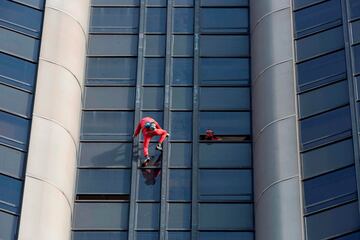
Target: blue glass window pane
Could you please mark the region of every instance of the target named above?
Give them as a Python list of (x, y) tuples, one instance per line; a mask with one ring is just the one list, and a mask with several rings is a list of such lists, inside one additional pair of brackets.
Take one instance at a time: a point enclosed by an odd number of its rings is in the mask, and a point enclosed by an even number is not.
[(183, 109), (190, 110), (192, 109), (193, 97), (193, 90), (192, 88), (182, 87), (172, 87), (171, 90), (171, 108), (174, 109)]
[(252, 204), (222, 204), (199, 204), (199, 230), (248, 230), (253, 228), (253, 208)]
[(182, 232), (178, 231), (168, 231), (167, 234), (167, 239), (170, 240), (191, 240), (191, 234), (190, 232), (180, 231)]
[(360, 17), (360, 2), (357, 0), (349, 0), (348, 3), (349, 1), (350, 17), (352, 19), (359, 17)]
[(144, 61), (144, 85), (164, 85), (165, 73), (165, 59), (163, 58), (145, 58)]
[(138, 35), (90, 35), (89, 40), (88, 55), (93, 56), (137, 56), (138, 46)]
[(77, 194), (130, 194), (130, 170), (126, 169), (78, 169)]
[(14, 213), (19, 213), (20, 207), (22, 188), (22, 181), (2, 175), (0, 175), (0, 209), (4, 209), (10, 211)]
[[(248, 29), (249, 22), (248, 21), (249, 17), (247, 8), (201, 8), (200, 14), (201, 32), (206, 33), (247, 33)], [(221, 21), (218, 20), (221, 19)]]
[(160, 204), (158, 203), (137, 203), (137, 212), (138, 216), (137, 218), (136, 229), (141, 230), (157, 230), (159, 229), (160, 211)]
[(34, 37), (38, 37), (40, 36), (42, 20), (42, 12), (38, 10), (19, 4), (10, 1), (4, 0), (0, 0), (0, 25), (10, 29), (24, 33), (30, 35)]
[(169, 200), (186, 200), (190, 201), (191, 199), (191, 170), (175, 169), (171, 169), (169, 175), (169, 194), (168, 196)]
[(23, 176), (23, 172), (25, 157), (25, 153), (24, 153), (20, 151), (0, 145), (0, 172), (17, 178), (22, 178)]
[(305, 218), (305, 222), (307, 227), (306, 230), (307, 239), (327, 239), (331, 237), (359, 229), (360, 225), (359, 206), (357, 201), (338, 207), (334, 208), (309, 216)]
[(167, 0), (146, 0), (146, 5), (149, 6), (166, 6), (167, 4)]
[(129, 110), (129, 109), (133, 110), (135, 106), (135, 87), (85, 87), (85, 109), (93, 109), (100, 110), (102, 109), (107, 110), (111, 109), (112, 110)]
[(90, 32), (107, 33), (138, 33), (139, 17), (139, 8), (127, 8), (123, 7), (121, 8), (92, 8), (91, 17), (90, 28)]
[(193, 6), (194, 4), (194, 0), (174, 0), (174, 6)]
[(0, 51), (28, 60), (33, 62), (37, 62), (38, 58), (40, 42), (38, 40), (6, 29), (0, 28)]
[[(166, 8), (147, 8), (146, 11), (145, 32), (148, 33), (165, 33), (166, 31)], [(150, 0), (153, 1), (155, 0)]]
[(136, 240), (158, 240), (159, 238), (159, 233), (157, 232), (152, 232), (154, 231), (149, 232), (145, 232), (137, 231), (135, 235), (136, 235)]
[(137, 65), (137, 58), (87, 58), (87, 85), (94, 85), (109, 84), (114, 85), (118, 84), (135, 85)]
[(319, 145), (325, 141), (330, 141), (347, 134), (351, 129), (351, 125), (350, 112), (349, 107), (344, 107), (304, 120), (302, 120), (300, 124), (301, 130), (301, 141), (303, 146), (311, 144), (312, 145), (316, 144), (317, 140)]
[(128, 227), (128, 223), (129, 203), (75, 203), (74, 214), (74, 221), (73, 225), (75, 230), (90, 230), (103, 229), (122, 230), (126, 230)]
[(33, 99), (33, 95), (23, 91), (10, 87), (0, 84), (0, 109), (18, 115), (29, 118), (31, 117)]
[(339, 0), (330, 0), (320, 4), (298, 11), (294, 13), (295, 20), (296, 36), (299, 37), (329, 28), (339, 24), (342, 20), (341, 11), (341, 5)]
[(225, 0), (227, 1), (221, 0), (201, 0), (201, 6), (228, 6), (226, 7), (235, 6), (248, 6), (248, 0)]
[(0, 239), (9, 240), (11, 240), (16, 239), (16, 235), (18, 227), (18, 217), (15, 216), (4, 212), (0, 211)]
[(0, 82), (1, 82), (18, 87), (23, 88), (30, 91), (33, 91), (33, 86), (35, 78), (36, 72), (36, 65), (27, 61), (22, 60), (2, 53), (0, 53)]
[(314, 91), (309, 91), (299, 95), (300, 115), (301, 118), (305, 117), (338, 107), (346, 104), (349, 102), (349, 98), (348, 81), (343, 81), (337, 83), (313, 90)]
[(300, 90), (304, 90), (341, 79), (345, 79), (346, 73), (345, 55), (344, 51), (339, 51), (334, 53), (323, 56), (297, 65), (298, 69), (297, 74), (298, 83), (300, 87)]
[(200, 60), (200, 67), (199, 72), (200, 70), (199, 79), (201, 84), (206, 84), (210, 85), (212, 84), (219, 85), (217, 84), (226, 85), (233, 85), (240, 84), (245, 85), (249, 84), (250, 72), (250, 66), (249, 59), (229, 58), (204, 58)]
[(163, 57), (165, 56), (166, 36), (162, 35), (146, 35), (145, 38), (145, 56), (148, 57)]
[(122, 1), (116, 0), (92, 0), (92, 6), (139, 6), (140, 4), (140, 0), (120, 0)]
[[(199, 167), (204, 168), (246, 168), (251, 167), (251, 144), (245, 143), (215, 143), (211, 144), (207, 143), (200, 143), (199, 148)], [(218, 160), (221, 159), (221, 161)]]
[(25, 149), (28, 139), (29, 129), (30, 125), (28, 120), (3, 112), (0, 111), (0, 141), (2, 142), (18, 148)]
[(304, 181), (304, 195), (305, 199), (306, 211), (309, 212), (316, 211), (321, 209), (347, 201), (352, 198), (352, 199), (356, 198), (356, 190), (357, 192), (355, 170), (353, 166), (344, 169), (333, 172), (314, 178)]
[(170, 126), (171, 126), (170, 132), (170, 136), (171, 140), (189, 140), (189, 142), (192, 138), (192, 131), (189, 131), (189, 129), (192, 129), (192, 112), (171, 112), (171, 122)]
[(353, 63), (354, 61), (355, 74), (360, 74), (360, 44), (353, 47), (354, 60)]
[(241, 201), (252, 201), (252, 177), (251, 170), (200, 170), (199, 179), (199, 200), (213, 200), (230, 201), (234, 200)]
[[(297, 55), (297, 61), (301, 61), (310, 58), (318, 56), (322, 54), (326, 53), (340, 49), (344, 47), (343, 32), (342, 27), (338, 27), (325, 31), (319, 33), (296, 41)], [(327, 40), (332, 39), (332, 42)]]
[[(150, 201), (148, 200), (155, 201), (160, 201), (161, 175), (161, 170), (160, 168), (158, 169), (142, 169), (138, 171), (138, 200), (143, 201)], [(160, 163), (158, 167), (161, 167)]]
[(254, 233), (250, 232), (199, 232), (199, 240), (217, 240), (221, 239), (232, 240), (240, 240), (238, 239), (245, 240), (254, 240)]
[(169, 160), (170, 160), (170, 167), (184, 167), (191, 168), (192, 158), (192, 147), (190, 143), (171, 143), (170, 146), (170, 152), (171, 156)]
[(144, 87), (143, 90), (142, 95), (143, 99), (142, 104), (142, 109), (147, 110), (153, 110), (153, 109), (157, 110), (161, 110), (163, 109), (164, 99), (164, 88), (162, 87)]
[(194, 22), (194, 18), (193, 14), (194, 10), (191, 8), (174, 8), (173, 23), (173, 32), (176, 33), (193, 33), (194, 29), (193, 28)]
[(191, 35), (173, 35), (172, 51), (172, 55), (175, 57), (189, 57), (193, 56), (193, 36)]
[(353, 147), (353, 143), (351, 139), (339, 142), (329, 145), (307, 152), (303, 153), (302, 156), (303, 174), (304, 178), (312, 177), (323, 173), (343, 167), (354, 163)]
[(44, 0), (12, 0), (12, 1), (21, 3), (38, 9), (43, 9), (44, 7)]
[(324, 0), (293, 0), (294, 4), (294, 8), (296, 9), (311, 5), (312, 4), (314, 4), (322, 1)]
[(76, 231), (72, 233), (72, 240), (112, 240), (127, 239), (129, 233), (125, 232), (105, 231), (98, 232), (84, 231), (83, 231)]
[(222, 35), (224, 36), (208, 35), (204, 35), (200, 37), (200, 56), (203, 57), (248, 57), (250, 49), (249, 46), (249, 36), (230, 36)]
[(79, 166), (82, 167), (126, 167), (131, 167), (132, 147), (132, 143), (89, 143), (91, 142), (86, 143), (82, 142), (80, 148), (80, 155)]
[(216, 87), (208, 88), (202, 87), (204, 88), (200, 88), (200, 94), (199, 99), (200, 107), (199, 105), (200, 110), (250, 110), (250, 88), (233, 88), (235, 87), (228, 88), (224, 88)]
[(200, 115), (199, 132), (201, 133), (205, 133), (207, 129), (213, 130), (216, 134), (221, 135), (250, 135), (251, 131), (250, 122), (250, 112), (200, 112), (199, 117)]
[(356, 240), (360, 239), (360, 231), (354, 233), (352, 233), (348, 235), (337, 238), (337, 240)]
[(352, 42), (353, 44), (357, 44), (360, 43), (360, 20), (358, 20), (356, 21), (351, 23), (352, 37), (353, 41)]
[(82, 139), (99, 139), (103, 140), (110, 139), (108, 140), (124, 139), (122, 140), (130, 139), (133, 133), (133, 129), (134, 113), (132, 112), (97, 111), (83, 111), (82, 128)]
[(191, 58), (173, 58), (172, 61), (173, 61), (172, 66), (173, 64), (172, 71), (172, 77), (171, 81), (172, 85), (192, 85), (193, 81), (193, 59)]
[(191, 204), (179, 203), (170, 203), (169, 205), (169, 209), (167, 223), (167, 228), (173, 230), (179, 230), (190, 229), (191, 215)]

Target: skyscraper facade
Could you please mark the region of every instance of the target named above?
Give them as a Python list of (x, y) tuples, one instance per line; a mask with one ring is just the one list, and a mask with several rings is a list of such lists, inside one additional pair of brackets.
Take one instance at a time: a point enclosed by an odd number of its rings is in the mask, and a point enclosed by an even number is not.
[[(359, 190), (358, 90), (360, 45), (360, 2), (353, 0), (65, 0), (0, 0), (0, 239), (119, 240), (211, 240), (216, 239), (275, 240), (360, 239)], [(165, 140), (162, 153), (154, 149), (158, 139), (154, 138), (150, 144), (153, 167), (144, 168), (141, 164), (143, 159), (143, 137), (132, 138), (138, 122), (145, 116), (153, 117), (171, 135)], [(214, 139), (206, 139), (206, 130), (211, 130), (216, 134)]]

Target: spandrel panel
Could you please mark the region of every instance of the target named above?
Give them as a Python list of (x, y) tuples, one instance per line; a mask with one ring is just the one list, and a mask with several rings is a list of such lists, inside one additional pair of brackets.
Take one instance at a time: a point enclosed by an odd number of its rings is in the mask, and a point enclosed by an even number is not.
[(2, 53), (0, 53), (0, 82), (13, 86), (19, 87), (33, 92), (33, 87), (36, 73), (37, 65), (21, 59)]
[(200, 112), (199, 117), (200, 118), (199, 125), (199, 130), (200, 134), (205, 134), (206, 130), (209, 129), (213, 130), (215, 134), (222, 135), (251, 135), (250, 118), (250, 112)]
[(137, 58), (100, 58), (92, 57), (87, 59), (87, 84), (94, 85), (103, 85), (107, 84), (116, 85), (122, 84), (123, 85), (135, 85), (136, 78), (137, 64)]
[(200, 84), (215, 85), (245, 85), (249, 84), (250, 74), (250, 64), (249, 59), (237, 58), (201, 58), (200, 61), (199, 72), (199, 76)]
[(132, 143), (98, 143), (82, 142), (80, 146), (80, 159), (78, 163), (79, 167), (131, 167), (132, 149)]
[(133, 110), (135, 106), (135, 87), (85, 87), (85, 109), (94, 109), (98, 110), (105, 109), (127, 110), (129, 109)]
[(249, 17), (247, 8), (202, 8), (200, 12), (200, 18), (201, 32), (206, 33), (247, 33), (248, 29), (249, 22), (248, 21)]
[(79, 169), (78, 172), (77, 190), (77, 194), (130, 194), (130, 169)]
[(139, 17), (139, 8), (130, 8), (126, 7), (118, 8), (101, 8), (97, 7), (92, 9), (91, 13), (90, 32), (103, 33), (138, 33)]
[(77, 230), (83, 229), (86, 230), (106, 229), (119, 230), (124, 230), (128, 228), (128, 223), (129, 203), (121, 203), (110, 202), (106, 203), (75, 203), (74, 213), (73, 228)]
[[(202, 168), (247, 168), (251, 167), (251, 159), (252, 155), (251, 144), (247, 143), (199, 143), (199, 167)], [(221, 159), (221, 161), (218, 160)]]

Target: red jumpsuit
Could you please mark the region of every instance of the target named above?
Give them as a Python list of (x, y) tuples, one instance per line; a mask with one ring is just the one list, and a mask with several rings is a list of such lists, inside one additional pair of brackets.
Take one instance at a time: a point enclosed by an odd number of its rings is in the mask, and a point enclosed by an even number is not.
[[(136, 131), (135, 129), (134, 137), (136, 137), (140, 132), (141, 129), (143, 134), (144, 138), (143, 148), (144, 156), (147, 157), (149, 153), (148, 154), (148, 149), (151, 138), (155, 136), (161, 136), (159, 140), (159, 143), (162, 143), (165, 139), (167, 135), (168, 134), (166, 130), (163, 130), (157, 122), (153, 119), (149, 117), (144, 117), (146, 118), (141, 119), (137, 126)], [(156, 126), (156, 129), (154, 130), (149, 129), (144, 127), (144, 125), (148, 122), (154, 122)]]

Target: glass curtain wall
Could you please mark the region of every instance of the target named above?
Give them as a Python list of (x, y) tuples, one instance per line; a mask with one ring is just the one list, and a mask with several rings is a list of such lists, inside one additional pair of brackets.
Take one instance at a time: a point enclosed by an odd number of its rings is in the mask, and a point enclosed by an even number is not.
[[(194, 1), (190, 0), (93, 0), (90, 29), (80, 151), (78, 165), (75, 207), (73, 222), (73, 240), (90, 240), (94, 239), (112, 240), (127, 239), (131, 240), (186, 239), (254, 239), (252, 175), (250, 80), (249, 31), (248, 1), (242, 0), (221, 1), (217, 0)], [(132, 139), (133, 132), (139, 120), (146, 116), (153, 117), (165, 129), (169, 131), (170, 136), (165, 142), (162, 154), (155, 150), (156, 136), (150, 144), (150, 154), (157, 165), (148, 169), (141, 168), (143, 138)], [(215, 132), (216, 140), (205, 140), (205, 133), (208, 128)]]

